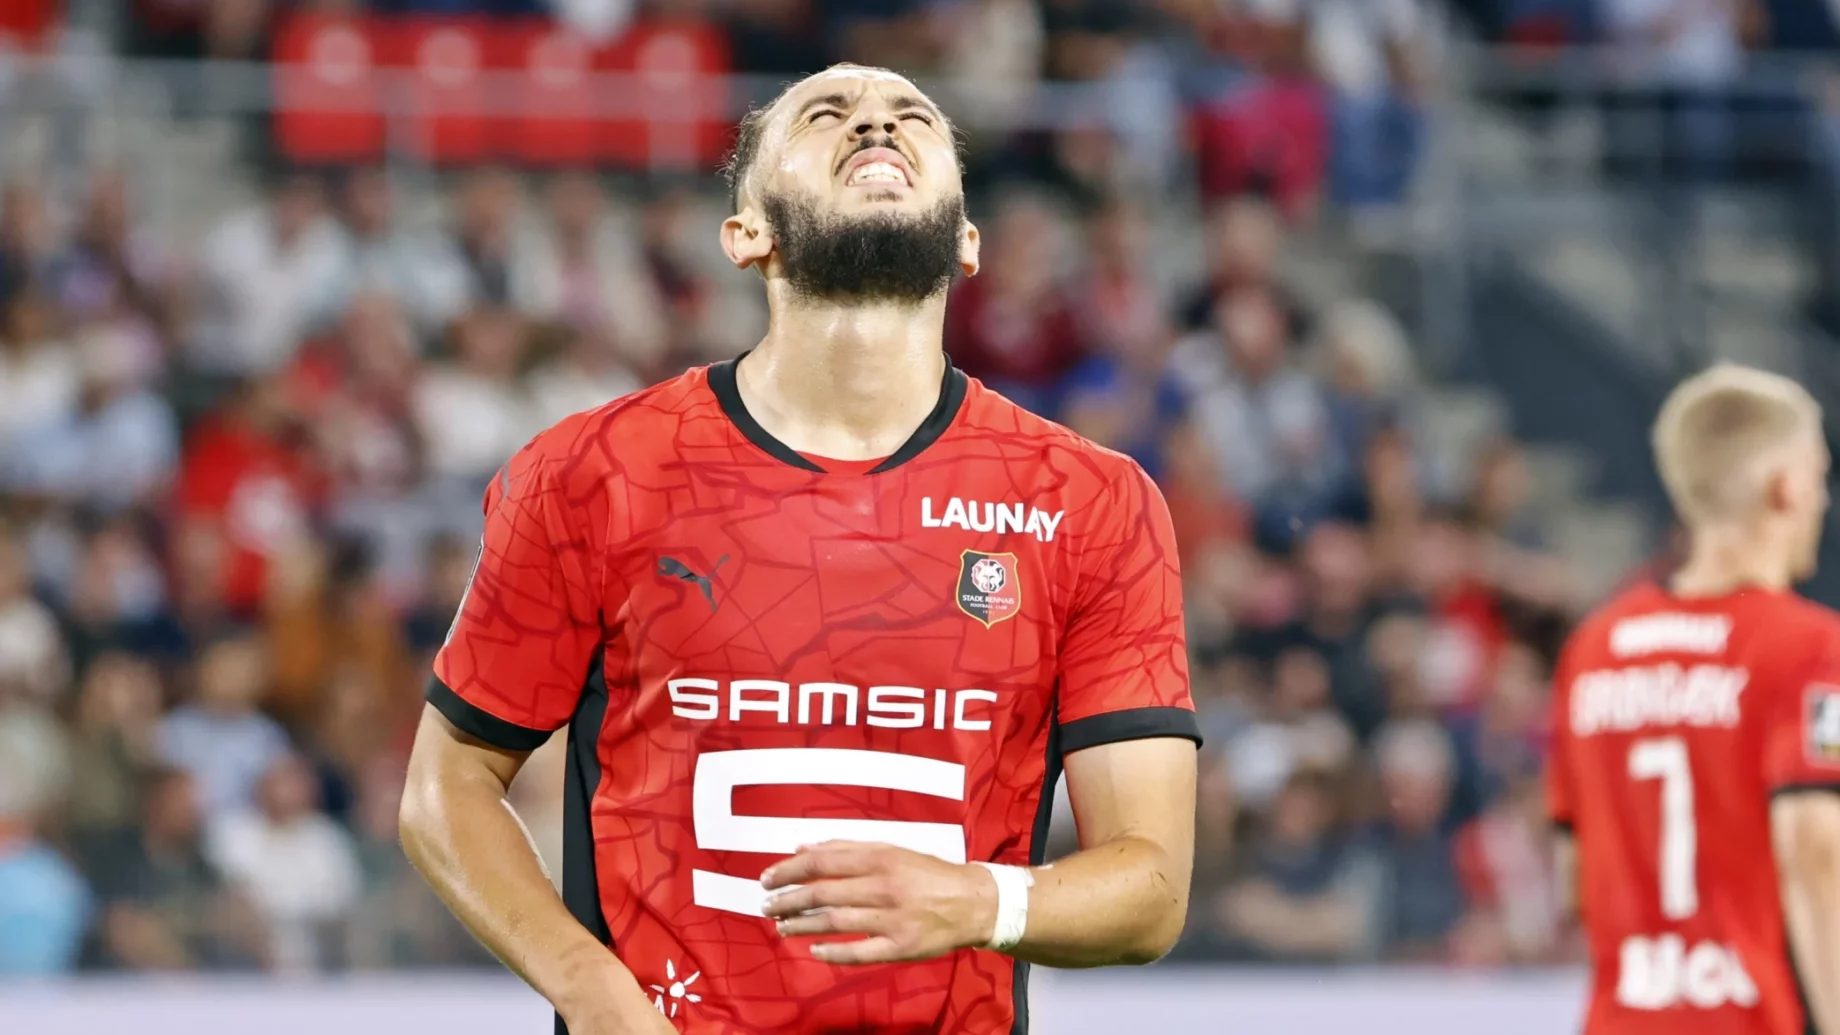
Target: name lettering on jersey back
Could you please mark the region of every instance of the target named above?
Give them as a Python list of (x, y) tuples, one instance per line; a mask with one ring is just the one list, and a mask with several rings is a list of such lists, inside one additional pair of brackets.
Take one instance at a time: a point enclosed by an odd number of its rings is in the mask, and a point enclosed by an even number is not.
[(1683, 666), (1672, 662), (1655, 665), (1588, 671), (1577, 677), (1572, 687), (1570, 722), (1576, 736), (1674, 726), (1709, 727), (1736, 727), (1740, 721), (1740, 697), (1749, 680), (1747, 669), (1710, 664)]
[(1052, 542), (1065, 511), (1048, 512), (1019, 503), (994, 503), (964, 500), (957, 497), (948, 498), (940, 511), (936, 511), (932, 497), (923, 497), (921, 511), (922, 528), (957, 528), (979, 532), (1016, 533), (1031, 535), (1041, 542)]
[(867, 725), (873, 727), (976, 731), (988, 731), (991, 727), (987, 705), (998, 701), (997, 693), (982, 689), (953, 690), (884, 685), (866, 687), (830, 682), (791, 684), (784, 681), (753, 679), (722, 681), (698, 678), (681, 678), (668, 681), (673, 716), (689, 720), (741, 722), (754, 715), (782, 725)]
[(1657, 653), (1722, 654), (1725, 650), (1733, 622), (1728, 616), (1673, 613), (1659, 613), (1621, 620), (1611, 629), (1610, 648), (1613, 655), (1620, 658), (1636, 657)]

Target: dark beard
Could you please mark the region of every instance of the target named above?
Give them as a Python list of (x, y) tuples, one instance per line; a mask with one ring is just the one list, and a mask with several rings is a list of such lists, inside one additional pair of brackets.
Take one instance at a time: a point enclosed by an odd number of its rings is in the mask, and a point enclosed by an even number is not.
[(821, 214), (810, 199), (768, 194), (762, 201), (788, 281), (800, 296), (830, 301), (886, 301), (917, 304), (947, 289), (958, 267), (959, 239), (966, 216), (963, 196), (944, 198), (929, 211), (913, 218), (883, 211), (853, 218)]

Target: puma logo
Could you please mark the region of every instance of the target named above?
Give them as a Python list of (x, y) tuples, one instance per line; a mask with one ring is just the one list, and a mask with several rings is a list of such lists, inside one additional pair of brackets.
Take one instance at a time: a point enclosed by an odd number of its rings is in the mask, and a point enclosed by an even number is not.
[(712, 611), (717, 607), (713, 585), (713, 578), (721, 566), (730, 558), (724, 554), (716, 563), (708, 575), (699, 574), (687, 565), (673, 557), (663, 557), (658, 561), (657, 573), (662, 576), (673, 578), (696, 585), (710, 604)]

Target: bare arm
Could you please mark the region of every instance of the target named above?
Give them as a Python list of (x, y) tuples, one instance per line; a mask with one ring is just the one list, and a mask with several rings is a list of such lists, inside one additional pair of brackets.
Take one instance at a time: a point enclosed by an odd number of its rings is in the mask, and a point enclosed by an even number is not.
[[(1024, 938), (1009, 953), (1024, 960), (1062, 968), (1149, 963), (1167, 953), (1179, 936), (1185, 917), (1192, 864), (1197, 750), (1187, 739), (1153, 738), (1097, 746), (1069, 755), (1064, 762), (1082, 850), (1052, 865), (1034, 869)], [(996, 924), (996, 882), (982, 866), (953, 864), (892, 846), (838, 842), (812, 847), (769, 869), (762, 882), (770, 889), (783, 889), (766, 906), (784, 935), (870, 934), (869, 939), (814, 945), (814, 954), (833, 963), (862, 963), (925, 958), (988, 942)]]
[(506, 791), (528, 754), (501, 750), (462, 733), (431, 706), (424, 710), (411, 757), (399, 820), (405, 854), (452, 911), (502, 961), (554, 1005), (577, 1035), (619, 1035), (673, 1031), (619, 960), (571, 915), (547, 877), (525, 830), (505, 800)]
[(1186, 914), (1193, 858), (1197, 752), (1192, 741), (1160, 737), (1098, 746), (1066, 756), (1064, 767), (1082, 850), (1050, 866), (1036, 869), (1025, 938), (1011, 955), (1050, 966), (1075, 967), (1150, 963), (1169, 952), (1181, 934)]
[(1840, 1031), (1840, 815), (1840, 794), (1809, 792), (1777, 796), (1771, 806), (1772, 839), (1781, 882), (1784, 913), (1794, 957), (1816, 1031)]

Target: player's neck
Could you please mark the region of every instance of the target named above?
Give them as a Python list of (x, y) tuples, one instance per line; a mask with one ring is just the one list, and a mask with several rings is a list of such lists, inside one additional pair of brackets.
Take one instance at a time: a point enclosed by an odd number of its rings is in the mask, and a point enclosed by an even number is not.
[(1696, 530), (1686, 561), (1669, 580), (1670, 591), (1679, 597), (1704, 598), (1724, 596), (1745, 589), (1784, 591), (1793, 586), (1792, 566), (1781, 549), (1776, 548), (1777, 539), (1759, 530), (1715, 527)]
[(916, 306), (878, 305), (836, 305), (806, 302), (773, 306), (768, 334), (738, 369), (737, 385), (750, 414), (767, 432), (797, 451), (844, 460), (874, 459), (894, 453), (924, 421), (938, 400), (942, 375), (944, 295)]

